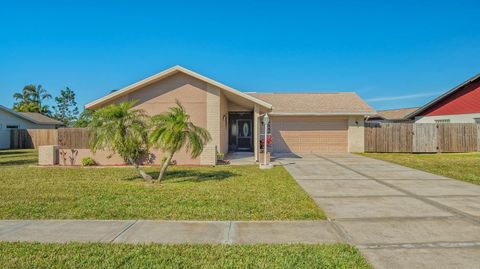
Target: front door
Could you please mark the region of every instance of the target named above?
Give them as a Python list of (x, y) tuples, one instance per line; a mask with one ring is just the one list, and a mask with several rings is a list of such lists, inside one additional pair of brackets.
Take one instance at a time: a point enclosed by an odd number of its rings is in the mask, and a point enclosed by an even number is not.
[(251, 151), (252, 149), (252, 121), (249, 119), (237, 119), (236, 125), (238, 134), (237, 137), (237, 149), (240, 150)]

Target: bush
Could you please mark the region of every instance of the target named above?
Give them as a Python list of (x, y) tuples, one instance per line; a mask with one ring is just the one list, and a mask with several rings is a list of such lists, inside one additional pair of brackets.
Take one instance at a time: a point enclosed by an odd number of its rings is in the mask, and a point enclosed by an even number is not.
[(90, 157), (86, 157), (81, 160), (82, 166), (92, 166), (96, 165), (96, 163), (94, 159)]

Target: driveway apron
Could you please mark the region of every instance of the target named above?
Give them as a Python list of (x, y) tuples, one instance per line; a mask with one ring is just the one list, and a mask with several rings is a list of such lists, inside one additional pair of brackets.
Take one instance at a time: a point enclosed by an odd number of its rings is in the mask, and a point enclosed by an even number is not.
[(377, 268), (480, 268), (480, 186), (455, 180), (383, 161), (352, 154), (305, 154), (294, 156), (286, 156), (277, 159), (325, 212), (331, 222), (341, 234), (344, 240), (358, 247), (372, 265)]

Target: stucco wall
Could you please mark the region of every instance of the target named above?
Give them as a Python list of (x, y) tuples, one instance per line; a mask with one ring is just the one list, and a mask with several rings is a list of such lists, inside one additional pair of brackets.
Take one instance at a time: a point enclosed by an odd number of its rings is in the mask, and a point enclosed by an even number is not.
[[(145, 110), (147, 114), (153, 116), (168, 111), (169, 108), (176, 105), (176, 100), (180, 101), (190, 116), (191, 121), (200, 127), (207, 128), (207, 83), (182, 73), (178, 73), (155, 83), (149, 85), (125, 96), (115, 99), (108, 104), (118, 103), (130, 100), (137, 100), (136, 108)], [(84, 153), (82, 150), (78, 155), (92, 156), (101, 164), (112, 165), (124, 163), (119, 156), (115, 156), (109, 159), (105, 157), (110, 154), (100, 151), (95, 155)], [(191, 159), (189, 154), (183, 149), (175, 154), (173, 159), (179, 164), (200, 164), (200, 158)], [(161, 151), (153, 149), (153, 164), (159, 164), (163, 156)], [(218, 129), (212, 132), (218, 132)], [(209, 153), (210, 157), (213, 154)], [(81, 160), (80, 156), (77, 159)], [(209, 163), (213, 163), (213, 160)]]
[(231, 112), (238, 112), (251, 111), (254, 109), (244, 107), (238, 104), (231, 102), (229, 102), (228, 105), (228, 111)]
[(480, 118), (480, 113), (475, 113), (471, 114), (463, 114), (447, 115), (427, 116), (419, 116), (415, 118), (415, 122), (418, 123), (435, 123), (435, 120), (443, 120), (447, 119), (450, 120), (450, 123), (475, 123), (475, 118)]
[(364, 138), (364, 118), (365, 117), (362, 116), (358, 117), (349, 117), (348, 122), (348, 151), (351, 152), (364, 152), (365, 149), (364, 144), (365, 139)]

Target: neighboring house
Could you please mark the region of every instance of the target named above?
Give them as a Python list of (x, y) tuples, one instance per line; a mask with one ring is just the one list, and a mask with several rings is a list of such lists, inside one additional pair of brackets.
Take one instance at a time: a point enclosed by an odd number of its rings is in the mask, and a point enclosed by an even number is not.
[(39, 113), (25, 112), (18, 112), (0, 105), (0, 130), (17, 129), (55, 129), (63, 126), (65, 124), (55, 119), (51, 118)]
[(64, 125), (63, 123), (57, 120), (50, 118), (39, 113), (17, 112), (13, 110), (6, 107), (0, 105), (0, 148), (2, 149), (10, 147), (10, 129), (55, 129)]
[[(180, 100), (194, 123), (205, 128), (210, 132), (212, 139), (198, 159), (192, 160), (183, 150), (173, 157), (180, 164), (216, 164), (216, 151), (224, 153), (235, 151), (251, 151), (258, 160), (262, 126), (262, 116), (267, 112), (272, 122), (268, 129), (272, 136), (273, 142), (272, 147), (273, 153), (342, 152), (364, 152), (364, 118), (377, 113), (353, 92), (335, 93), (275, 93), (271, 94), (251, 93), (244, 93), (179, 66), (171, 68), (107, 95), (86, 105), (85, 108), (95, 110), (110, 104), (131, 100), (137, 100), (136, 107), (143, 109), (150, 115), (160, 114), (175, 105), (175, 100)], [(122, 160), (118, 158), (106, 159), (109, 153), (98, 153), (93, 157), (102, 164), (114, 164)], [(153, 151), (154, 163), (159, 163), (161, 159), (161, 152)], [(89, 155), (81, 151), (79, 156)]]
[(410, 119), (414, 119), (416, 123), (480, 123), (480, 73), (474, 77), (466, 81), (425, 105), (405, 117)]
[(418, 109), (418, 107), (413, 107), (415, 108), (403, 108), (397, 109), (381, 110), (377, 110), (378, 114), (373, 116), (369, 117), (366, 118), (366, 122), (379, 123), (398, 123), (413, 122), (413, 120), (405, 118), (405, 117)]

